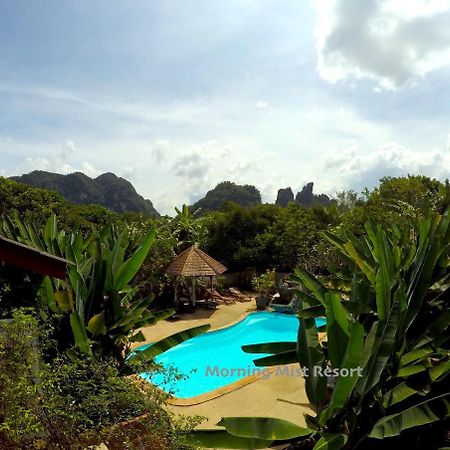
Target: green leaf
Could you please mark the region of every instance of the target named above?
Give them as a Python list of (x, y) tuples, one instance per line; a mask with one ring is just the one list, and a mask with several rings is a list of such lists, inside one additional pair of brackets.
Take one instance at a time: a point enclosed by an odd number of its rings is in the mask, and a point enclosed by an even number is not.
[(402, 411), (385, 417), (379, 420), (374, 426), (369, 436), (373, 438), (380, 439), (399, 435), (403, 430), (431, 423), (442, 419), (450, 415), (450, 402), (446, 399), (450, 396), (450, 392), (440, 396), (429, 399)]
[(41, 298), (44, 297), (46, 305), (54, 312), (58, 311), (57, 310), (57, 306), (53, 284), (50, 277), (46, 276), (43, 279), (43, 281), (41, 293)]
[(387, 392), (383, 396), (383, 407), (387, 408), (396, 404), (416, 394), (423, 395), (430, 391), (427, 389), (425, 393), (423, 390), (416, 389), (415, 387), (411, 386), (409, 380), (404, 381)]
[(378, 227), (375, 231), (373, 226), (368, 222), (366, 225), (366, 229), (373, 244), (373, 255), (379, 266), (376, 272), (375, 281), (376, 300), (378, 317), (385, 322), (391, 303), (392, 275), (393, 277), (394, 264), (392, 252), (384, 231)]
[(152, 359), (156, 356), (177, 345), (200, 334), (205, 333), (211, 326), (207, 324), (181, 331), (170, 336), (155, 343), (143, 350), (138, 350), (138, 349), (131, 353), (127, 360), (129, 364), (134, 362), (132, 361), (139, 361)]
[(450, 372), (450, 360), (446, 360), (448, 361), (442, 361), (437, 364), (431, 368), (429, 372), (431, 380), (435, 381), (441, 378)]
[(280, 353), (297, 349), (297, 342), (273, 342), (271, 343), (255, 344), (245, 345), (240, 348), (246, 353), (260, 353), (273, 354)]
[(56, 238), (57, 232), (57, 223), (56, 216), (57, 215), (53, 214), (48, 218), (45, 228), (45, 234), (44, 232), (45, 240), (48, 242)]
[(353, 323), (351, 326), (351, 334), (340, 368), (344, 368), (349, 370), (349, 374), (347, 376), (341, 375), (337, 378), (337, 381), (333, 391), (329, 406), (320, 416), (319, 422), (323, 427), (329, 418), (340, 412), (340, 411), (347, 403), (350, 397), (354, 387), (358, 379), (358, 372), (351, 373), (351, 369), (357, 369), (360, 365), (363, 345), (364, 333), (364, 327), (358, 323)]
[(104, 312), (101, 313), (96, 315), (95, 315), (90, 319), (88, 323), (87, 328), (92, 334), (96, 335), (100, 334), (105, 335), (107, 331), (105, 323)]
[(325, 400), (327, 383), (326, 378), (317, 373), (315, 368), (318, 367), (324, 368), (325, 364), (325, 355), (318, 339), (318, 334), (315, 319), (300, 319), (300, 326), (298, 331), (297, 352), (297, 357), (301, 366), (308, 375), (305, 379), (305, 388), (309, 401), (318, 410)]
[(21, 219), (19, 214), (17, 210), (13, 210), (13, 214), (17, 228), (19, 231), (22, 241), (23, 241), (28, 245), (32, 245), (32, 243), (27, 230), (22, 220)]
[(302, 309), (297, 312), (298, 317), (306, 318), (314, 318), (318, 317), (325, 316), (325, 307), (322, 305), (318, 305), (311, 307)]
[(137, 332), (137, 333), (130, 337), (129, 341), (132, 342), (144, 342), (146, 339), (142, 331)]
[(326, 305), (327, 329), (327, 337), (330, 361), (333, 367), (340, 367), (349, 339), (349, 320), (346, 312), (342, 305), (338, 294), (328, 293), (325, 296)]
[(390, 310), (387, 321), (383, 322), (374, 323), (373, 328), (375, 335), (370, 334), (372, 342), (368, 342), (371, 347), (371, 352), (368, 360), (363, 369), (363, 376), (359, 379), (355, 388), (360, 395), (360, 403), (367, 392), (377, 384), (389, 358), (394, 350), (398, 319), (397, 305), (393, 304)]
[(406, 378), (410, 376), (424, 371), (428, 369), (431, 365), (429, 362), (425, 361), (416, 364), (410, 365), (409, 365), (398, 370), (396, 376)]
[(75, 311), (70, 314), (70, 322), (76, 345), (82, 353), (92, 356), (92, 352), (86, 332), (86, 330), (80, 319), (79, 314)]
[(348, 254), (358, 266), (361, 270), (367, 277), (371, 284), (375, 284), (375, 269), (363, 254), (357, 250), (351, 242), (347, 242), (344, 247)]
[(343, 448), (346, 443), (348, 438), (346, 434), (330, 433), (325, 433), (319, 440), (314, 447), (313, 450), (339, 450)]
[(261, 358), (257, 359), (253, 361), (254, 365), (258, 367), (267, 367), (271, 366), (280, 365), (290, 364), (298, 362), (297, 355), (297, 350), (290, 350), (288, 351), (279, 353)]
[(58, 305), (58, 306), (62, 312), (69, 312), (73, 310), (73, 306), (74, 304), (72, 291), (66, 290), (59, 290), (54, 293), (55, 300)]
[(415, 349), (401, 356), (400, 363), (402, 367), (407, 365), (418, 360), (428, 356), (432, 354), (434, 350), (430, 347), (422, 347), (424, 348)]
[[(372, 310), (369, 305), (364, 304), (353, 301), (342, 301), (342, 305), (348, 313), (349, 313), (353, 316), (357, 316), (361, 314), (367, 314), (372, 312)], [(352, 295), (353, 297), (353, 293), (352, 291)]]
[(230, 434), (224, 430), (199, 430), (187, 434), (185, 438), (188, 444), (197, 447), (205, 448), (224, 449), (248, 450), (265, 449), (271, 445), (273, 441), (269, 441), (265, 440), (239, 437)]
[(124, 289), (128, 284), (136, 275), (148, 254), (149, 251), (155, 239), (156, 235), (156, 229), (152, 228), (145, 237), (140, 247), (136, 251), (131, 258), (130, 258), (122, 264), (118, 271), (116, 280), (115, 281), (115, 290), (120, 291)]
[(109, 291), (113, 289), (115, 285), (115, 277), (123, 263), (124, 256), (127, 243), (127, 235), (128, 237), (127, 229), (124, 229), (120, 234), (117, 239), (111, 251), (108, 256), (106, 263), (106, 269), (105, 290)]
[(295, 275), (301, 280), (303, 284), (314, 296), (324, 307), (326, 305), (325, 300), (325, 295), (327, 291), (325, 287), (311, 274), (306, 270), (298, 267), (295, 271)]
[(284, 420), (275, 418), (255, 417), (225, 417), (216, 425), (225, 427), (226, 431), (234, 436), (260, 439), (270, 441), (287, 440), (310, 435), (314, 431), (307, 428), (301, 427), (291, 422)]

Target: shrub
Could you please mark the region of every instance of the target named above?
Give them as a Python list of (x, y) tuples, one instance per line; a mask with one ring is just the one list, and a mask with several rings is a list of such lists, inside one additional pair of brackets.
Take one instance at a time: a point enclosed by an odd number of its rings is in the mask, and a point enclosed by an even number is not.
[[(110, 449), (142, 449), (146, 448), (176, 450), (186, 448), (180, 441), (182, 434), (197, 424), (198, 420), (177, 420), (162, 408), (166, 395), (146, 383), (138, 384), (130, 377), (123, 376), (110, 359), (99, 360), (76, 354), (57, 354), (56, 358), (47, 362), (47, 356), (55, 351), (53, 343), (49, 339), (51, 332), (39, 319), (25, 311), (15, 311), (12, 320), (2, 322), (0, 328), (0, 393), (2, 401), (0, 405), (0, 448), (53, 449), (76, 449), (105, 442)], [(156, 366), (147, 364), (145, 371), (159, 370)], [(137, 365), (136, 370), (141, 371), (144, 367)]]

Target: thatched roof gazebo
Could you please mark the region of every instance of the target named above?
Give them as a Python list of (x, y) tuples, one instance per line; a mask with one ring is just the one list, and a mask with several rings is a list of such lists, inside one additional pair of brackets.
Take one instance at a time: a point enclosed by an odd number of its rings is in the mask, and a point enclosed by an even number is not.
[[(227, 268), (219, 262), (201, 250), (196, 245), (192, 245), (174, 258), (166, 270), (166, 273), (170, 275), (188, 277), (192, 277), (192, 303), (195, 307), (195, 281), (197, 276), (210, 276), (212, 284), (212, 277), (219, 275), (225, 272)], [(175, 287), (175, 301), (177, 291)]]

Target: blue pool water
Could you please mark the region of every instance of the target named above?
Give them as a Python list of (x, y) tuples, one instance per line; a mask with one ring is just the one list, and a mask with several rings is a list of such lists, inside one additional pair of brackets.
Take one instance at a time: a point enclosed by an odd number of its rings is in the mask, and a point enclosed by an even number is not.
[[(296, 316), (272, 312), (256, 312), (250, 314), (243, 320), (227, 328), (210, 332), (197, 336), (174, 347), (156, 357), (156, 362), (168, 369), (173, 366), (181, 375), (189, 375), (184, 379), (168, 382), (163, 374), (149, 375), (145, 373), (141, 374), (143, 378), (157, 385), (164, 390), (179, 398), (187, 398), (194, 397), (219, 388), (243, 378), (256, 368), (252, 361), (257, 358), (267, 356), (263, 354), (249, 354), (242, 351), (241, 346), (249, 344), (289, 341), (296, 341), (299, 323)], [(318, 318), (316, 322), (318, 326), (325, 325), (325, 319)], [(139, 349), (143, 349), (149, 346), (144, 346)], [(245, 369), (239, 371), (235, 369)]]

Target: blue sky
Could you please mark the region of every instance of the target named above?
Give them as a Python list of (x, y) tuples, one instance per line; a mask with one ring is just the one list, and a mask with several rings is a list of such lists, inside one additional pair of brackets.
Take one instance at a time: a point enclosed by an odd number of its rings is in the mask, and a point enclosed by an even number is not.
[(0, 174), (8, 176), (41, 169), (65, 173), (81, 170), (92, 177), (109, 170), (127, 178), (165, 214), (178, 204), (194, 201), (222, 180), (253, 184), (262, 191), (264, 201), (274, 201), (278, 187), (291, 186), (295, 191), (308, 181), (314, 181), (316, 191), (331, 194), (348, 187), (358, 190), (374, 185), (381, 176), (419, 173), (443, 179), (450, 175), (449, 135), (450, 131), (450, 0), (427, 0), (399, 0), (226, 0), (85, 1), (49, 0), (40, 1), (0, 0)]

